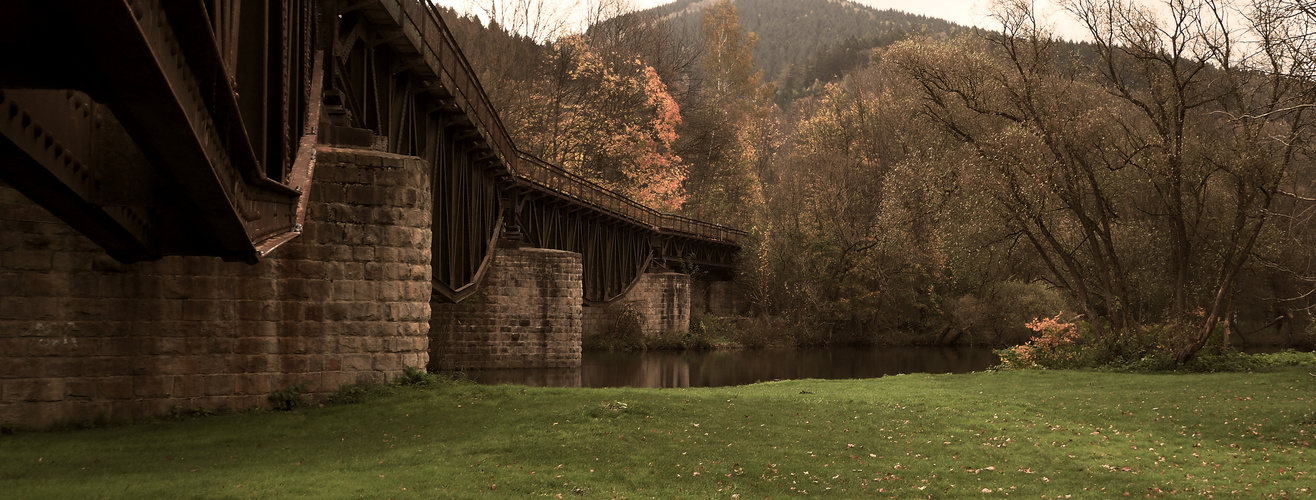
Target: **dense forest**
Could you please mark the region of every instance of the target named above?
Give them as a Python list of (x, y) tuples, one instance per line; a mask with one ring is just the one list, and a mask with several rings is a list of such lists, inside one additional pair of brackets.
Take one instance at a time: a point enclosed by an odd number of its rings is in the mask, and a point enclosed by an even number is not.
[[(947, 21), (891, 10), (879, 10), (849, 2), (821, 0), (756, 0), (736, 2), (741, 30), (759, 35), (752, 52), (755, 62), (764, 72), (766, 78), (777, 83), (779, 100), (786, 102), (801, 95), (818, 82), (824, 84), (868, 63), (868, 53), (872, 48), (885, 46), (916, 33), (947, 37), (970, 30)], [(706, 0), (681, 0), (653, 9), (652, 13), (668, 24), (674, 32), (684, 35), (680, 39), (694, 48), (702, 41), (698, 35), (703, 22), (702, 7), (711, 4)]]
[(581, 33), (530, 34), (527, 19), (485, 14), (489, 24), (447, 10), (444, 14), (521, 148), (659, 208), (749, 229), (737, 278), (763, 328), (785, 331), (793, 343), (1020, 343), (1083, 344), (1099, 361), (1153, 359), (1182, 364), (1213, 343), (1266, 340), (1309, 345), (1316, 333), (1311, 314), (1316, 301), (1316, 129), (1316, 8), (1300, 0), (1138, 2), (1072, 0), (1069, 11), (1091, 31), (1089, 43), (1063, 43), (1036, 20), (1029, 1), (998, 1), (995, 30), (979, 30), (834, 0), (684, 0), (649, 11), (627, 12), (608, 2), (596, 3), (590, 28)]

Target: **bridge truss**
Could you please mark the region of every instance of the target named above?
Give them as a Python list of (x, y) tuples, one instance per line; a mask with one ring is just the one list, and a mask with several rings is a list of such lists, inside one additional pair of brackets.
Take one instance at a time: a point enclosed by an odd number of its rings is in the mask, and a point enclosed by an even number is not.
[(0, 47), (6, 47), (0, 73), (0, 177), (102, 246), (119, 261), (149, 260), (166, 255), (209, 255), (254, 262), (301, 233), (317, 143), (350, 145), (421, 157), (433, 166), (433, 273), (436, 296), (456, 302), (474, 292), (502, 237), (516, 235), (528, 245), (580, 252), (584, 260), (586, 300), (605, 303), (625, 292), (652, 265), (730, 270), (742, 233), (730, 228), (658, 212), (517, 150), (441, 17), (426, 1), (410, 0), (18, 0), (0, 2)]

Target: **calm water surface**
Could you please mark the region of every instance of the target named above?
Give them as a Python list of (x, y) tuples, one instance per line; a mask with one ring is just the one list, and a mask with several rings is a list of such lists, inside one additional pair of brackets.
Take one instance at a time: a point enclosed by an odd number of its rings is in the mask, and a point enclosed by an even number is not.
[(903, 373), (962, 373), (981, 370), (1000, 362), (990, 348), (974, 347), (922, 348), (868, 348), (789, 350), (747, 350), (704, 352), (661, 352), (627, 353), (584, 352), (580, 369), (539, 369), (491, 370), (467, 374), (477, 382), (490, 384), (509, 383), (536, 386), (571, 387), (703, 387), (741, 385), (764, 381), (811, 378), (824, 379), (872, 378)]

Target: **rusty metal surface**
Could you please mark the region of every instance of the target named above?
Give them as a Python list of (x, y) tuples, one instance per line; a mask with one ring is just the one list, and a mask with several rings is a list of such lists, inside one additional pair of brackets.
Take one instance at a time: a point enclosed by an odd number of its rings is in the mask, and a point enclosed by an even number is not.
[[(320, 99), (312, 90), (314, 60), (310, 45), (315, 33), (314, 1), (240, 2), (233, 0), (8, 0), (2, 11), (25, 18), (0, 21), (9, 34), (51, 38), (51, 42), (25, 47), (25, 58), (11, 58), (0, 72), (0, 88), (31, 88), (9, 91), (27, 104), (13, 104), (46, 130), (40, 144), (31, 143), (18, 128), (4, 131), (10, 149), (24, 151), (7, 163), (6, 176), (27, 178), (25, 192), (63, 219), (91, 236), (120, 260), (137, 260), (169, 255), (213, 255), (236, 260), (255, 260), (268, 251), (270, 242), (296, 236), (300, 188), (287, 185), (297, 164), (308, 170), (315, 149), (302, 147), (313, 130)], [(86, 134), (69, 128), (87, 117), (52, 98), (23, 92), (68, 92), (79, 97), (111, 126), (94, 136), (121, 146), (86, 145)], [(28, 61), (59, 61), (50, 77)], [(285, 13), (276, 15), (249, 10), (245, 18), (237, 7), (256, 5)], [(285, 96), (287, 104), (272, 106), (265, 94)], [(40, 149), (63, 152), (57, 159), (46, 158)], [(269, 21), (272, 16), (281, 19), (282, 36)], [(259, 50), (237, 50), (254, 42)], [(76, 90), (41, 90), (53, 86)], [(243, 99), (238, 90), (253, 92)]]
[[(150, 200), (153, 193), (139, 184), (121, 181), (149, 176), (151, 167), (131, 143), (124, 144), (117, 140), (124, 134), (105, 107), (92, 101), (85, 93), (60, 90), (11, 90), (0, 90), (0, 154), (11, 158), (0, 172), (0, 176), (122, 260), (133, 261), (149, 258), (158, 230)], [(108, 171), (100, 165), (107, 159), (115, 161), (118, 172)], [(126, 194), (136, 203), (146, 202), (146, 206), (129, 204)]]

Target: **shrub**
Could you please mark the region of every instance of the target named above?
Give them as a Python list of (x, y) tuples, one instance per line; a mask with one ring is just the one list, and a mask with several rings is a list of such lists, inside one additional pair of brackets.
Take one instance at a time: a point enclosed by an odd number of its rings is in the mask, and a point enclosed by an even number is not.
[(1050, 318), (1035, 319), (1024, 326), (1038, 334), (1025, 343), (1011, 348), (994, 351), (1002, 360), (1001, 368), (1013, 369), (1044, 368), (1054, 369), (1079, 367), (1083, 365), (1082, 339), (1079, 323), (1061, 321), (1062, 313)]
[(1202, 373), (1225, 372), (1245, 372), (1264, 371), (1282, 367), (1295, 366), (1309, 366), (1316, 365), (1316, 353), (1307, 353), (1287, 350), (1276, 353), (1267, 353), (1247, 354), (1227, 347), (1217, 351), (1201, 353), (1183, 365), (1176, 368), (1180, 371)]
[(697, 344), (706, 349), (710, 349), (716, 346), (735, 342), (741, 337), (743, 333), (736, 323), (737, 318), (731, 318), (709, 315), (698, 314), (691, 317), (690, 324), (690, 330), (688, 335), (687, 344)]
[(759, 320), (746, 319), (740, 321), (736, 326), (730, 340), (734, 343), (742, 347), (754, 349), (768, 347), (771, 342), (773, 336), (769, 334), (775, 330), (770, 322), (765, 319)]
[(1253, 354), (1252, 356), (1262, 361), (1266, 366), (1273, 367), (1300, 366), (1309, 366), (1316, 365), (1316, 353), (1310, 352), (1300, 352), (1288, 349), (1279, 352), (1264, 354)]
[(830, 343), (833, 325), (821, 321), (814, 323), (798, 323), (791, 328), (789, 334), (790, 344), (799, 348), (816, 348), (827, 347)]
[(306, 405), (309, 401), (304, 393), (303, 395), (305, 381), (293, 384), (286, 388), (277, 390), (267, 397), (272, 404), (272, 409), (280, 411), (289, 411)]
[(586, 339), (583, 347), (590, 350), (625, 351), (643, 350), (646, 346), (643, 331), (643, 318), (633, 304), (625, 304), (617, 314), (611, 328), (604, 332)]
[(984, 286), (981, 290), (947, 300), (945, 317), (950, 323), (950, 327), (965, 332), (960, 340), (964, 343), (998, 345), (1027, 341), (1034, 333), (1025, 326), (1030, 319), (1062, 309), (1065, 303), (1061, 293), (1044, 283), (1035, 282), (1004, 281)]
[(165, 418), (169, 420), (182, 420), (190, 418), (198, 418), (216, 415), (219, 413), (215, 410), (202, 407), (186, 408), (181, 405), (175, 405), (171, 407), (169, 414)]
[(426, 386), (431, 384), (433, 380), (433, 376), (423, 370), (413, 367), (406, 367), (402, 373), (393, 379), (392, 384), (398, 386)]

